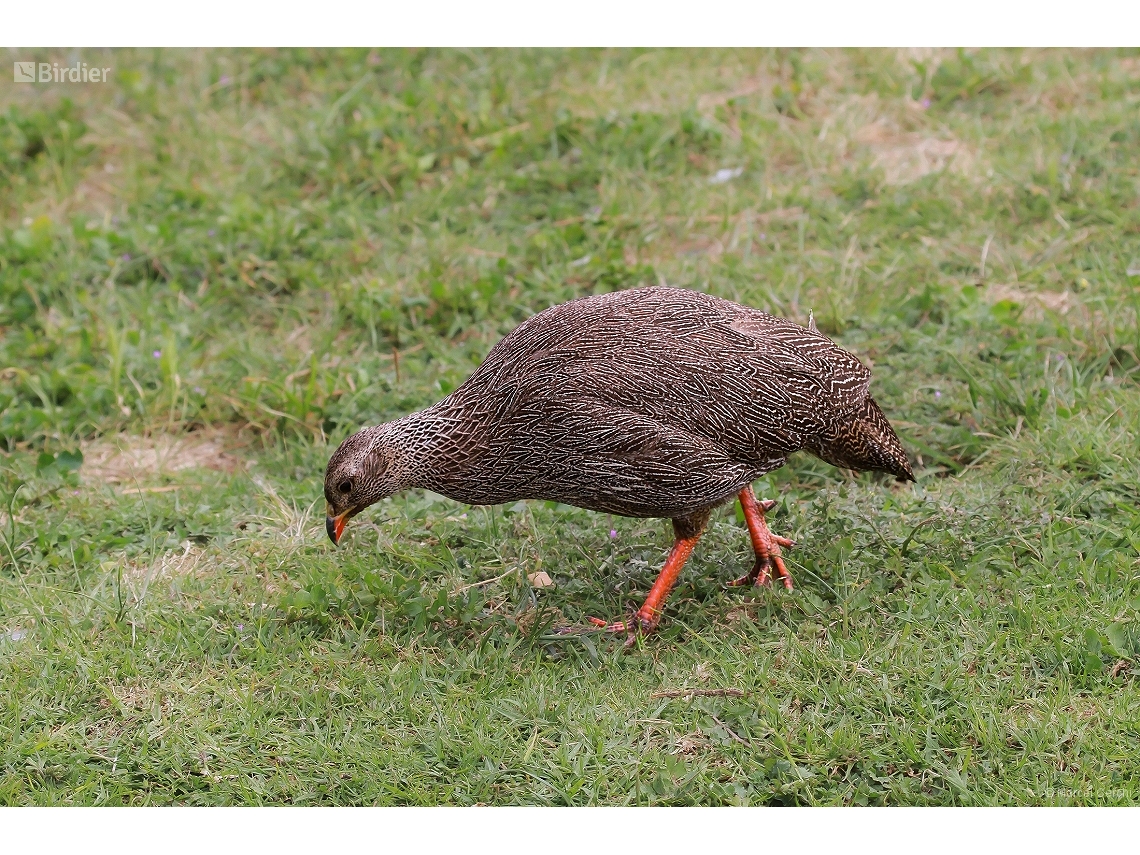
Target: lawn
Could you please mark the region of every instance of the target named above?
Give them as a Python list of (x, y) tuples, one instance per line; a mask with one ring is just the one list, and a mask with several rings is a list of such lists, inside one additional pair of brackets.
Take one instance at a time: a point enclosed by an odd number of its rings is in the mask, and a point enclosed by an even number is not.
[[(10, 59), (110, 67), (110, 83), (1, 84), (0, 132), (0, 804), (1121, 804), (1140, 802), (1140, 51), (103, 51), (11, 53)], [(587, 616), (620, 617), (646, 593), (670, 543), (669, 526), (530, 501), (489, 510), (414, 491), (378, 504), (352, 522), (339, 549), (324, 536), (322, 478), (328, 455), (348, 433), (431, 404), (461, 383), (499, 337), (536, 310), (581, 295), (659, 282), (712, 292), (818, 327), (874, 368), (872, 391), (913, 456), (917, 484), (848, 473), (801, 454), (755, 486), (779, 502), (770, 524), (799, 543), (787, 556), (796, 591), (726, 588), (751, 562), (749, 538), (731, 506), (717, 512), (654, 634), (625, 652), (619, 639), (552, 632)]]

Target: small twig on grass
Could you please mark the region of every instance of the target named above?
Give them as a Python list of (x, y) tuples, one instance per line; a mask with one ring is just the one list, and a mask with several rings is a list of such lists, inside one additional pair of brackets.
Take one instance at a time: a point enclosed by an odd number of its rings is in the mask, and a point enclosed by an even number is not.
[(714, 715), (708, 712), (709, 717), (725, 730), (730, 737), (741, 744), (751, 748), (751, 742), (742, 738), (730, 728), (722, 721)]
[(478, 582), (469, 584), (461, 587), (452, 592), (452, 596), (456, 595), (470, 589), (487, 585), (500, 580), (513, 573), (516, 572), (517, 568), (511, 568), (511, 569), (496, 577)]
[(381, 353), (375, 354), (375, 357), (381, 359), (394, 359), (398, 361), (401, 357), (414, 353), (424, 348), (425, 344), (422, 342), (413, 346), (400, 350), (394, 348), (392, 353)]
[(698, 689), (668, 690), (656, 692), (651, 695), (652, 699), (663, 698), (700, 697), (730, 696), (735, 697), (743, 697), (747, 694), (745, 691), (733, 688), (721, 688), (717, 689)]

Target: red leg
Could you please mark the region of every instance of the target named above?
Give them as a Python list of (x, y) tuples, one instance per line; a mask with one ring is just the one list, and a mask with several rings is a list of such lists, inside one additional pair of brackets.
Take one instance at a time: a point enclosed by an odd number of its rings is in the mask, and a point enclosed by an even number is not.
[(595, 618), (588, 618), (591, 623), (610, 632), (628, 633), (627, 646), (632, 645), (638, 632), (647, 634), (653, 632), (659, 623), (664, 605), (685, 563), (702, 535), (698, 534), (687, 538), (677, 537), (665, 563), (641, 608), (627, 621), (608, 622)]
[[(627, 634), (626, 647), (631, 646), (639, 633), (651, 633), (656, 629), (667, 599), (677, 580), (682, 569), (704, 531), (711, 513), (711, 508), (706, 508), (672, 520), (675, 538), (674, 543), (665, 563), (641, 608), (627, 621), (608, 622), (594, 618), (588, 619), (592, 626), (606, 631)], [(567, 632), (574, 630), (567, 628)]]
[(750, 485), (742, 489), (738, 495), (749, 532), (756, 558), (754, 566), (749, 573), (728, 584), (732, 586), (754, 585), (761, 586), (771, 585), (772, 570), (787, 590), (793, 587), (791, 576), (782, 559), (781, 547), (790, 548), (794, 546), (794, 541), (773, 534), (768, 528), (764, 515), (777, 504), (774, 500), (757, 501)]

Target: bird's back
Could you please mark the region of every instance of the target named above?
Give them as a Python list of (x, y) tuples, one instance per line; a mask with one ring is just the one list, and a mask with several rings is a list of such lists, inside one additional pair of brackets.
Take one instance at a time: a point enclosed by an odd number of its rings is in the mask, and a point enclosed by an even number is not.
[(632, 410), (731, 446), (746, 455), (760, 431), (768, 444), (800, 446), (795, 436), (816, 430), (835, 416), (859, 407), (867, 396), (870, 374), (857, 359), (818, 333), (781, 318), (697, 292), (671, 288), (648, 288), (593, 296), (556, 306), (527, 320), (497, 344), (460, 394), (495, 402), (498, 416), (505, 417), (524, 399), (533, 403), (585, 397), (619, 408)]
[[(669, 288), (649, 288), (598, 295), (556, 306), (530, 318), (501, 340), (467, 382), (439, 406), (463, 412), (470, 426), (468, 464), (455, 470), (457, 486), (470, 501), (501, 501), (514, 496), (552, 498), (586, 507), (641, 516), (667, 515), (720, 500), (760, 474), (782, 465), (787, 456), (867, 407), (870, 374), (858, 360), (815, 331), (750, 308), (693, 291)], [(482, 474), (472, 487), (471, 472)]]

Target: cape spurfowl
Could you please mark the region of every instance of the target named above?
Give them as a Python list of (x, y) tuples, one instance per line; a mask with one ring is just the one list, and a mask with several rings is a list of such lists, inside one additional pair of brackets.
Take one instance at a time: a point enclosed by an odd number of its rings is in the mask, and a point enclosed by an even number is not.
[(666, 598), (716, 506), (739, 497), (756, 557), (752, 570), (731, 584), (770, 585), (773, 575), (788, 589), (793, 583), (779, 551), (794, 544), (769, 532), (764, 515), (776, 502), (757, 502), (750, 484), (802, 448), (838, 467), (889, 472), (900, 479), (914, 480), (906, 452), (869, 391), (870, 372), (859, 360), (816, 331), (754, 309), (693, 291), (663, 287), (622, 291), (577, 299), (534, 315), (501, 340), (463, 386), (432, 407), (386, 424), (365, 428), (345, 440), (330, 459), (325, 478), (328, 535), (338, 543), (347, 520), (375, 502), (411, 487), (424, 488), (475, 506), (539, 498), (630, 517), (672, 519), (676, 541), (644, 604), (629, 621), (590, 621), (614, 632), (651, 632), (658, 624)]

